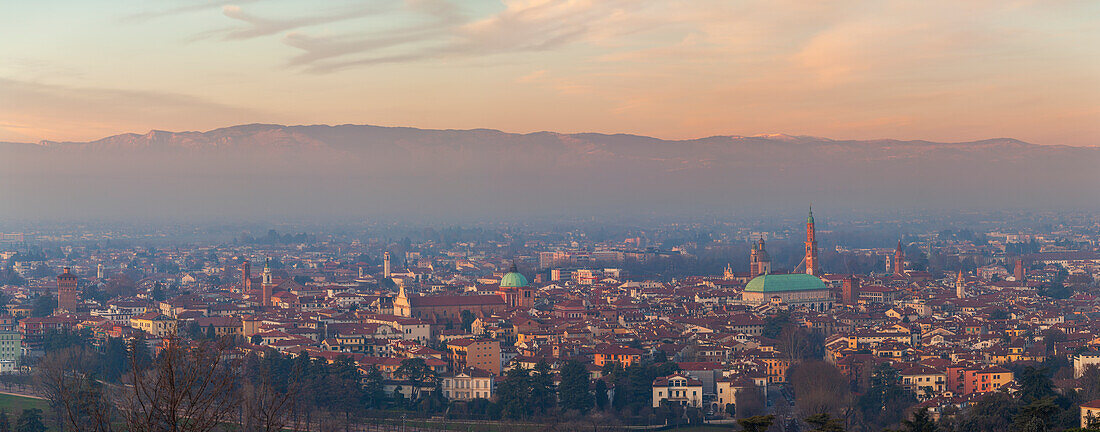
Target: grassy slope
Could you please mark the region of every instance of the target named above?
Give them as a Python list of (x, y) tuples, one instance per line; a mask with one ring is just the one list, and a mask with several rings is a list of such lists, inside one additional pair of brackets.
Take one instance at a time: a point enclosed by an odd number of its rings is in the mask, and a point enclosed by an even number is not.
[(43, 420), (49, 428), (52, 423), (48, 420), (49, 410), (49, 406), (47, 401), (39, 399), (5, 394), (0, 394), (0, 411), (6, 412), (14, 428), (16, 420), (21, 413), (25, 409), (37, 408), (43, 410)]

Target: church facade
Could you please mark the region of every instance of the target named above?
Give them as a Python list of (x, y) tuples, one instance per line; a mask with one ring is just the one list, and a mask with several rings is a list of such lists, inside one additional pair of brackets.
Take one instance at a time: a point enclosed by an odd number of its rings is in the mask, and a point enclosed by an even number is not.
[(433, 295), (423, 296), (415, 295), (409, 296), (403, 286), (393, 302), (394, 315), (423, 319), (431, 322), (448, 321), (460, 321), (462, 312), (466, 310), (479, 317), (483, 317), (501, 313), (510, 308), (531, 308), (534, 304), (534, 292), (523, 275), (517, 271), (514, 263), (509, 271), (501, 278), (500, 287), (494, 295)]

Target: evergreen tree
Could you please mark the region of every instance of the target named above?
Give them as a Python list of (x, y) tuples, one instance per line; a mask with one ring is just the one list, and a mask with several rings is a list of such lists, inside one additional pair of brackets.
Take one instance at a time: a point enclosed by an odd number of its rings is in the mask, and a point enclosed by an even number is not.
[(844, 432), (845, 428), (841, 419), (833, 418), (827, 413), (819, 413), (804, 419), (807, 423), (814, 427), (813, 432)]
[(19, 417), (17, 421), (16, 430), (18, 432), (46, 432), (46, 427), (43, 422), (42, 415), (42, 410), (38, 409), (24, 409)]
[(597, 379), (593, 387), (594, 404), (597, 409), (602, 411), (608, 406), (608, 388), (605, 380), (601, 379)]
[(548, 415), (552, 413), (556, 407), (558, 398), (554, 388), (552, 372), (549, 364), (544, 361), (540, 361), (536, 366), (531, 375), (528, 404), (536, 416)]
[(559, 388), (559, 392), (563, 409), (574, 410), (585, 413), (591, 408), (593, 403), (590, 391), (590, 384), (587, 370), (583, 364), (575, 360), (570, 360), (563, 365), (561, 369), (561, 383)]
[(527, 405), (531, 379), (529, 370), (522, 367), (517, 367), (508, 371), (498, 386), (498, 399), (501, 406), (502, 414), (503, 418), (516, 419), (522, 419), (528, 417), (528, 407)]
[(936, 425), (934, 421), (931, 417), (927, 408), (922, 408), (914, 413), (913, 418), (902, 421), (903, 429), (904, 432), (936, 432)]
[(12, 432), (12, 427), (10, 419), (6, 411), (0, 411), (0, 432)]
[(467, 332), (471, 332), (471, 328), (472, 324), (477, 318), (475, 314), (468, 310), (461, 310), (460, 316), (463, 330)]
[(980, 399), (967, 410), (959, 422), (959, 430), (992, 431), (1008, 431), (1018, 411), (1018, 401), (1003, 392), (993, 392)]
[(31, 313), (31, 317), (44, 317), (52, 315), (57, 306), (57, 298), (51, 295), (43, 295), (36, 298), (33, 303)]
[(766, 432), (771, 426), (774, 423), (775, 417), (774, 415), (762, 415), (760, 416), (755, 416), (737, 420), (737, 423), (742, 427), (745, 432)]
[(422, 387), (430, 386), (434, 387), (436, 380), (435, 374), (423, 359), (419, 358), (403, 359), (401, 364), (395, 372), (397, 376), (409, 381), (410, 385), (414, 386), (411, 398), (413, 402), (419, 401), (421, 394)]
[(873, 370), (870, 387), (858, 401), (858, 406), (862, 413), (864, 421), (873, 429), (880, 429), (899, 423), (907, 409), (916, 403), (915, 396), (900, 385), (900, 377), (897, 370), (887, 363), (882, 363)]
[(1051, 419), (1063, 410), (1055, 404), (1055, 397), (1046, 397), (1041, 399), (1035, 400), (1021, 408), (1014, 420), (1014, 429), (1019, 430), (1035, 430), (1044, 431), (1052, 424)]
[(363, 391), (365, 400), (365, 405), (370, 408), (383, 408), (385, 405), (385, 396), (383, 383), (384, 377), (379, 369), (375, 366), (371, 366), (365, 378), (365, 383)]

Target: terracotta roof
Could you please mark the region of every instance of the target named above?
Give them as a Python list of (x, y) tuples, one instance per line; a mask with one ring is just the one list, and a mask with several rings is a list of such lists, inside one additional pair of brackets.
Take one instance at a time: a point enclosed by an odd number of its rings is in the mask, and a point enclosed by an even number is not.
[(409, 297), (410, 306), (419, 307), (442, 306), (469, 306), (492, 305), (505, 305), (504, 300), (500, 296), (494, 295), (477, 295), (463, 296), (448, 295), (444, 296), (431, 296)]

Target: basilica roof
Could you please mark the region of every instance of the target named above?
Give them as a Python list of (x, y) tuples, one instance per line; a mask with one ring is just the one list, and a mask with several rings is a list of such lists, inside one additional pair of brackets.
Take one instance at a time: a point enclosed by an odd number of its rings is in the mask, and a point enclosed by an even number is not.
[(797, 273), (794, 274), (761, 275), (753, 279), (746, 285), (745, 292), (756, 292), (767, 293), (797, 291), (820, 290), (827, 289), (821, 279), (815, 276), (807, 274)]

